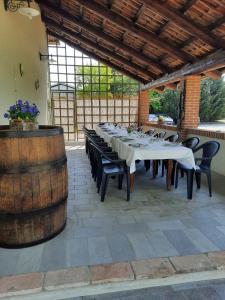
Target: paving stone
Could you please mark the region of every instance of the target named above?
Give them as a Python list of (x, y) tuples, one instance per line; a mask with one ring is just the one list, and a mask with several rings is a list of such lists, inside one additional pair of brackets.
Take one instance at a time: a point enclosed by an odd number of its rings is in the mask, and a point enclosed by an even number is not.
[(225, 251), (221, 251), (217, 252), (214, 252), (208, 253), (208, 257), (212, 263), (214, 263), (217, 267), (219, 269), (225, 269)]
[(192, 289), (184, 291), (183, 290), (183, 294), (187, 297), (188, 300), (222, 300), (224, 299), (221, 299), (214, 289), (205, 287), (205, 288)]
[(153, 278), (162, 278), (167, 277), (172, 275), (176, 272), (167, 258), (157, 258), (159, 259), (154, 259), (144, 260), (134, 261), (131, 263), (135, 274), (136, 279)]
[(170, 260), (178, 273), (184, 273), (193, 272), (206, 271), (215, 269), (215, 264), (211, 262), (205, 254), (200, 254), (196, 255), (182, 256), (170, 257)]
[(50, 271), (46, 273), (45, 281), (44, 285), (44, 289), (49, 290), (53, 290), (65, 288), (86, 286), (90, 284), (90, 275), (89, 268), (87, 267), (79, 267), (77, 268), (73, 268), (62, 270), (54, 271)]
[(38, 292), (42, 290), (43, 285), (44, 281), (44, 273), (29, 273), (31, 274), (18, 275), (16, 276), (0, 277), (0, 298), (3, 298), (7, 296), (12, 296)]
[(90, 269), (91, 275), (91, 279), (92, 283), (97, 284), (102, 283), (117, 282), (133, 280), (134, 276), (133, 272), (129, 263), (113, 263), (115, 264), (110, 264), (91, 266)]

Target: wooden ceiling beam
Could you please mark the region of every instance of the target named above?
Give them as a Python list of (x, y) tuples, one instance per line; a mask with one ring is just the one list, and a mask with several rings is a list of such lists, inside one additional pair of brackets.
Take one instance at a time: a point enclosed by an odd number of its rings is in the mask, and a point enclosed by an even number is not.
[(149, 8), (165, 18), (179, 27), (183, 30), (187, 32), (191, 35), (196, 37), (200, 39), (211, 46), (217, 48), (215, 49), (221, 48), (225, 49), (225, 42), (221, 39), (218, 38), (208, 30), (199, 24), (194, 24), (194, 21), (190, 19), (189, 18), (173, 8), (167, 4), (162, 2), (161, 0), (156, 1), (154, 0), (143, 0), (144, 3), (149, 6)]
[(187, 1), (181, 9), (180, 12), (184, 14), (193, 6), (195, 5), (198, 0), (187, 0)]
[(136, 23), (137, 23), (140, 17), (145, 10), (146, 9), (146, 5), (144, 4), (142, 4), (142, 5), (133, 19), (133, 22)]
[(210, 55), (206, 58), (199, 61), (191, 65), (188, 65), (177, 71), (165, 76), (161, 77), (161, 78), (151, 82), (141, 88), (144, 90), (155, 88), (159, 88), (157, 87), (168, 85), (168, 84), (183, 80), (186, 76), (204, 73), (208, 73), (214, 70), (216, 70), (224, 67), (225, 65), (225, 50), (220, 50), (222, 51), (217, 51), (217, 53)]
[(121, 64), (125, 65), (129, 68), (133, 69), (134, 73), (138, 73), (144, 78), (153, 78), (153, 74), (148, 71), (142, 67), (133, 62), (130, 61), (104, 47), (92, 41), (78, 33), (60, 24), (45, 16), (43, 16), (43, 21), (47, 24), (45, 25), (50, 26), (56, 29), (57, 31), (62, 32), (70, 36), (78, 41), (95, 50), (117, 61)]
[(223, 16), (209, 25), (208, 27), (208, 31), (209, 30), (211, 31), (225, 23), (225, 15)]
[(171, 70), (158, 61), (150, 58), (146, 55), (136, 50), (131, 47), (126, 45), (120, 41), (115, 38), (112, 37), (100, 30), (89, 24), (88, 24), (81, 19), (74, 16), (70, 13), (62, 9), (58, 9), (56, 6), (51, 3), (47, 1), (41, 0), (37, 0), (37, 1), (41, 6), (42, 8), (46, 8), (50, 10), (59, 16), (63, 16), (65, 19), (95, 35), (97, 37), (105, 41), (116, 48), (121, 50), (127, 53), (131, 56), (148, 65), (149, 65), (149, 68), (153, 67), (158, 69), (160, 72), (165, 73), (169, 73)]
[(110, 61), (101, 57), (98, 55), (94, 53), (89, 51), (80, 45), (77, 44), (72, 42), (63, 35), (60, 35), (53, 31), (49, 29), (47, 29), (47, 33), (55, 38), (64, 42), (73, 48), (77, 49), (78, 50), (88, 56), (110, 67), (135, 80), (143, 83), (147, 83), (146, 82), (143, 78), (128, 71), (124, 69), (123, 69), (121, 65), (119, 66), (116, 65)]
[(149, 43), (160, 48), (165, 52), (176, 58), (178, 58), (184, 62), (192, 62), (196, 59), (191, 55), (182, 51), (177, 49), (173, 46), (167, 41), (165, 41), (161, 38), (160, 38), (155, 34), (143, 28), (142, 28), (118, 14), (100, 5), (96, 2), (87, 0), (77, 0), (75, 1), (89, 10), (102, 17), (105, 18), (116, 25), (130, 32), (131, 34), (143, 39)]

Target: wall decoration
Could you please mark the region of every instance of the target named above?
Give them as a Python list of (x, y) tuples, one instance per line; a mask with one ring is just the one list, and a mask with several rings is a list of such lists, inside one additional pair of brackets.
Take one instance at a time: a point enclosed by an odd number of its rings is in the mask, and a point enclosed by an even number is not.
[(40, 84), (38, 78), (35, 82), (35, 89), (38, 90), (40, 86)]
[(21, 78), (22, 77), (24, 76), (24, 67), (22, 63), (19, 64), (19, 70)]

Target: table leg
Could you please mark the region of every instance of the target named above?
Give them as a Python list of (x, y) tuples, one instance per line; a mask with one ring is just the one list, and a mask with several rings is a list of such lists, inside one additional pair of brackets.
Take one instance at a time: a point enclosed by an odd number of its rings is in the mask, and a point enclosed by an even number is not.
[(133, 174), (130, 174), (130, 191), (133, 192), (134, 190), (134, 185), (135, 173), (131, 173)]
[(168, 160), (167, 173), (166, 182), (167, 186), (167, 190), (171, 191), (169, 190), (171, 190), (171, 178), (173, 165), (173, 161), (172, 160)]

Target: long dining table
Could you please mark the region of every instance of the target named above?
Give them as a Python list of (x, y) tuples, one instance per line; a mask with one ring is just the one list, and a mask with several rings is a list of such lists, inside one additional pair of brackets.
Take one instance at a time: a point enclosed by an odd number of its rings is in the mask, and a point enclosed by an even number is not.
[[(158, 139), (140, 132), (135, 131), (128, 133), (127, 129), (123, 127), (119, 126), (115, 126), (109, 123), (104, 124), (96, 126), (96, 133), (101, 137), (112, 147), (113, 151), (117, 152), (120, 158), (126, 160), (126, 163), (129, 168), (130, 172), (131, 184), (131, 191), (135, 190), (134, 189), (134, 177), (136, 169), (136, 160), (151, 160), (154, 162), (161, 160), (167, 160), (167, 172), (166, 177), (167, 189), (171, 191), (171, 178), (173, 162), (174, 160), (182, 164), (191, 169), (195, 167), (195, 163), (194, 156), (192, 150), (186, 147), (179, 143), (173, 143), (166, 141), (162, 139)], [(153, 164), (153, 176), (155, 177), (156, 164)]]

